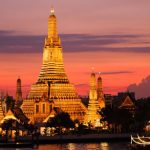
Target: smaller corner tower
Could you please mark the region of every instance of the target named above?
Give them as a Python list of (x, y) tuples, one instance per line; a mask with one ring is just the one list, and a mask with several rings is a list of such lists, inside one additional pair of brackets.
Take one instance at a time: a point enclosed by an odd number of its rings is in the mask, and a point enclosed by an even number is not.
[(100, 108), (104, 108), (105, 106), (105, 100), (102, 86), (102, 79), (99, 72), (99, 76), (97, 80), (97, 97)]
[(21, 81), (20, 76), (17, 80), (16, 92), (16, 96), (15, 105), (20, 107), (20, 105), (21, 105), (23, 100), (22, 99), (22, 92), (21, 85)]
[(98, 113), (99, 107), (97, 96), (97, 92), (96, 81), (96, 76), (94, 72), (91, 73), (90, 82), (90, 86), (89, 99), (88, 110), (85, 122), (86, 124), (90, 124), (94, 127), (98, 126), (97, 125), (97, 122), (99, 125), (100, 121), (100, 114)]

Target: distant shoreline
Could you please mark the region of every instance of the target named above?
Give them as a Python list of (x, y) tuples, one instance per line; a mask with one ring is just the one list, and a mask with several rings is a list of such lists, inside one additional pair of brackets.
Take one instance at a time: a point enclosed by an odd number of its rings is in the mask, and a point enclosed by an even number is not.
[(18, 142), (29, 142), (33, 141), (33, 143), (42, 144), (48, 144), (52, 143), (50, 144), (61, 143), (87, 143), (92, 142), (90, 143), (99, 142), (119, 142), (123, 141), (130, 142), (130, 138), (131, 134), (78, 134), (74, 135), (63, 135), (47, 136), (41, 136), (37, 137), (37, 136), (33, 138), (32, 136), (19, 137), (18, 140)]

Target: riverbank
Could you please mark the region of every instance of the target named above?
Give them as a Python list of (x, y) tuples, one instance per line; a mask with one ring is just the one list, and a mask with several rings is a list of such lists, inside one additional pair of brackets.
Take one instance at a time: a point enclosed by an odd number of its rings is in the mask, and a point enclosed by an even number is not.
[(86, 135), (82, 134), (77, 134), (75, 135), (63, 135), (47, 136), (41, 136), (31, 137), (33, 136), (19, 137), (17, 140), (17, 141), (22, 142), (30, 142), (32, 141), (39, 144), (57, 143), (86, 143), (93, 142), (93, 143), (100, 142), (104, 142), (102, 141), (109, 142), (114, 142), (125, 141), (130, 142), (130, 138), (131, 134), (84, 134)]

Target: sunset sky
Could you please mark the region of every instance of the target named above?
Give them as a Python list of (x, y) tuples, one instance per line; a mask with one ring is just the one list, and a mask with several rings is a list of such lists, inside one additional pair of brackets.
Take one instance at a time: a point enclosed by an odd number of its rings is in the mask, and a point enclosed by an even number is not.
[(42, 54), (44, 42), (44, 38), (47, 34), (47, 24), (51, 6), (55, 7), (55, 13), (57, 17), (58, 27), (58, 31), (62, 40), (65, 69), (71, 83), (75, 84), (76, 87), (79, 94), (88, 95), (90, 74), (93, 66), (95, 72), (100, 72), (103, 79), (104, 92), (114, 94), (120, 91), (125, 91), (130, 84), (136, 83), (137, 85), (142, 82), (142, 80), (150, 75), (150, 0), (71, 0), (28, 0), (24, 1), (18, 0), (0, 0), (0, 69), (0, 91), (7, 91), (11, 95), (15, 95), (16, 81), (19, 75), (22, 80), (22, 89), (24, 97), (28, 92), (32, 83), (36, 82), (41, 67), (42, 59)]

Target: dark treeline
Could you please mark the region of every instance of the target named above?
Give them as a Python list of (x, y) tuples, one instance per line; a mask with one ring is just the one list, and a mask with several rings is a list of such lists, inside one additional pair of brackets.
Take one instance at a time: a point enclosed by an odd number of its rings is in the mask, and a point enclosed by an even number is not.
[(138, 133), (143, 132), (145, 127), (150, 119), (150, 98), (142, 98), (144, 99), (139, 99), (135, 101), (135, 110), (133, 111), (131, 111), (127, 109), (122, 109), (114, 107), (115, 108), (107, 106), (100, 111), (100, 113), (102, 117), (101, 122), (106, 121), (108, 122), (109, 130), (110, 132), (115, 133), (125, 133), (134, 132)]

